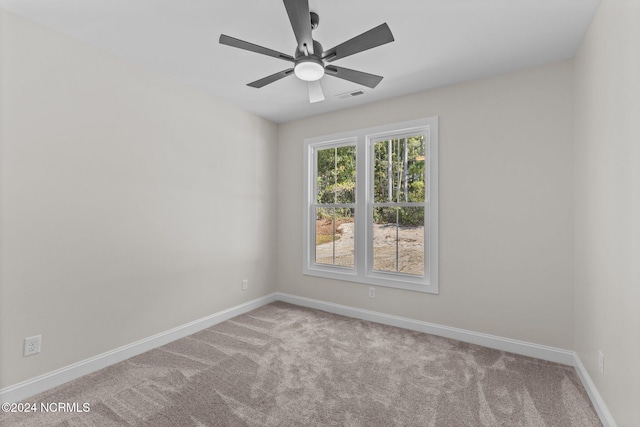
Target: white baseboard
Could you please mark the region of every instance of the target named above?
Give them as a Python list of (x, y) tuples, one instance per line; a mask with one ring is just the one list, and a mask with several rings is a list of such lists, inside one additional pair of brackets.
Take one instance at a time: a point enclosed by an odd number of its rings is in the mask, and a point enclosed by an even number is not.
[(541, 345), (488, 334), (440, 325), (426, 322), (352, 307), (277, 292), (277, 300), (359, 319), (431, 334), (491, 348), (567, 365), (574, 366), (574, 352), (568, 350)]
[(616, 423), (577, 354), (571, 351), (492, 335), (420, 321), (352, 307), (278, 292), (275, 299), (297, 305), (321, 310), (350, 317), (422, 332), (518, 354), (535, 358), (554, 362), (574, 367), (593, 404), (604, 427), (617, 427)]
[(179, 339), (195, 333), (229, 319), (275, 301), (277, 297), (275, 293), (242, 304), (219, 312), (124, 346), (93, 357), (67, 366), (0, 390), (0, 402), (19, 402), (27, 398), (80, 377)]
[(591, 378), (578, 355), (574, 353), (574, 366), (580, 379), (590, 398), (590, 399), (594, 406), (604, 427), (618, 427), (614, 419)]
[(602, 422), (605, 427), (618, 427), (597, 389), (576, 353), (572, 351), (461, 329), (426, 322), (293, 295), (282, 293), (274, 293), (228, 309), (130, 344), (0, 390), (0, 402), (17, 402), (75, 379), (202, 330), (275, 301), (280, 301), (359, 319), (431, 334), (522, 355), (572, 366), (575, 368)]

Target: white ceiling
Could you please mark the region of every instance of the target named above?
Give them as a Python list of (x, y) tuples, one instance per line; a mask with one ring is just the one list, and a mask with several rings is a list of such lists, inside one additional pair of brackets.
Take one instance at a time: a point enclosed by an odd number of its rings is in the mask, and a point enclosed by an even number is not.
[[(245, 84), (290, 67), (286, 61), (218, 44), (218, 37), (222, 33), (292, 55), (297, 45), (282, 0), (0, 0), (0, 7), (45, 25), (200, 90), (278, 123), (442, 86), (571, 58), (577, 51), (600, 0), (310, 0), (310, 9), (320, 15), (320, 26), (312, 35), (326, 50), (386, 21), (395, 37), (395, 42), (336, 61), (336, 65), (384, 76), (384, 80), (373, 90), (329, 76), (322, 78), (326, 101), (309, 105), (306, 84), (292, 75), (258, 90)], [(365, 95), (341, 100), (337, 95), (361, 89)]]

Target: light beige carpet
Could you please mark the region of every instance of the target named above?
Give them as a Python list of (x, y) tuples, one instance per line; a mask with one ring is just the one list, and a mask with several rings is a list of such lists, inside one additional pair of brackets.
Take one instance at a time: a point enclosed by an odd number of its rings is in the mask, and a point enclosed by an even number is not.
[(31, 402), (90, 402), (90, 411), (84, 413), (0, 415), (2, 421), (13, 426), (375, 426), (532, 426), (587, 427), (601, 425), (573, 368), (429, 335), (335, 315), (282, 303), (273, 303), (185, 338), (86, 376), (27, 400)]

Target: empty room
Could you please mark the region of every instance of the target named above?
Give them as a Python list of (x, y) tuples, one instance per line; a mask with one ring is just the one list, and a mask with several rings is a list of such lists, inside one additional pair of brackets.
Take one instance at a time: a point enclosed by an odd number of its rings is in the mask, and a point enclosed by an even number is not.
[(0, 0), (0, 426), (413, 426), (640, 427), (640, 120), (640, 0), (258, 0)]

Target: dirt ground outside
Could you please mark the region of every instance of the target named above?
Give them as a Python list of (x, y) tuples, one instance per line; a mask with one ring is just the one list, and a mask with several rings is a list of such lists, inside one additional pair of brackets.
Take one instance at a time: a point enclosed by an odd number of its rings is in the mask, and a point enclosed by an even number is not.
[[(398, 227), (394, 224), (374, 224), (374, 270), (420, 275), (424, 275), (424, 227)], [(339, 235), (338, 239), (333, 242), (329, 241), (316, 246), (316, 263), (354, 267), (354, 222), (341, 222), (336, 225), (336, 230)], [(317, 224), (317, 231), (321, 234), (329, 234), (333, 224), (325, 222)], [(334, 261), (334, 249), (335, 251), (335, 264)]]

